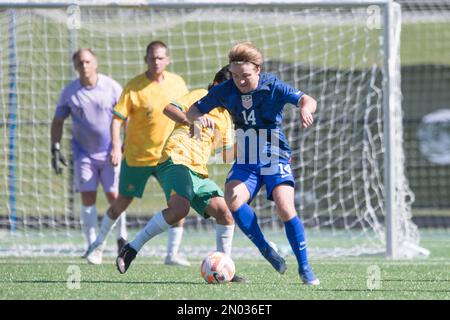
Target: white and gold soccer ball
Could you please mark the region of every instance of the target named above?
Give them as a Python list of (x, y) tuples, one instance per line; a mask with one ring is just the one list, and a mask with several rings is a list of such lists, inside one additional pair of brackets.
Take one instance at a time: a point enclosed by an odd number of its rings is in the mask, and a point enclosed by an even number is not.
[(225, 283), (231, 281), (235, 274), (235, 265), (231, 257), (226, 254), (222, 252), (211, 252), (204, 258), (201, 264), (201, 275), (207, 283), (214, 284), (221, 283)]

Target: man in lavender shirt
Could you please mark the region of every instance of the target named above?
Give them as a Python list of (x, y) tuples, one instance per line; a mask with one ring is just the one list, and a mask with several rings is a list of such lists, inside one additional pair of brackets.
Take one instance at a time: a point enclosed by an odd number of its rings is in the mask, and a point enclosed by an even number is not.
[[(72, 119), (72, 145), (74, 164), (74, 177), (76, 190), (81, 193), (81, 225), (87, 241), (88, 246), (95, 241), (97, 224), (96, 201), (98, 184), (101, 183), (107, 199), (110, 204), (118, 197), (118, 183), (120, 166), (113, 166), (110, 160), (110, 154), (112, 145), (110, 128), (113, 116), (113, 109), (120, 97), (123, 88), (116, 81), (102, 74), (97, 73), (97, 59), (95, 54), (91, 49), (83, 48), (74, 53), (72, 58), (75, 68), (79, 74), (79, 78), (73, 81), (64, 88), (59, 99), (51, 127), (52, 165), (57, 174), (62, 174), (61, 164), (68, 165), (60, 151), (60, 143), (65, 119), (70, 115)], [(123, 213), (117, 222), (117, 240), (119, 253), (127, 238), (126, 219)]]

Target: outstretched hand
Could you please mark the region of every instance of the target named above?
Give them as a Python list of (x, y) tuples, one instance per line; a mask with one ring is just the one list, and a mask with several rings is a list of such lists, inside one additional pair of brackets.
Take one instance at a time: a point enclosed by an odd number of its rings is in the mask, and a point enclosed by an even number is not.
[(59, 143), (57, 143), (53, 145), (51, 149), (52, 155), (52, 166), (55, 171), (56, 174), (61, 174), (62, 172), (62, 168), (61, 164), (65, 166), (67, 166), (67, 162), (65, 158), (61, 152), (60, 149)]

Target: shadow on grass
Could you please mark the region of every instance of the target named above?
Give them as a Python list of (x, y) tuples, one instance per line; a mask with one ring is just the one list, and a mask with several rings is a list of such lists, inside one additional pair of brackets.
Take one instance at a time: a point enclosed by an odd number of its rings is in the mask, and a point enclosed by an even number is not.
[[(129, 285), (136, 284), (155, 284), (176, 285), (204, 285), (205, 283), (198, 282), (176, 281), (134, 281), (112, 280), (84, 280), (79, 282), (82, 284), (131, 284)], [(58, 280), (12, 280), (10, 281), (0, 280), (0, 283), (7, 283), (30, 284), (46, 284), (44, 283), (53, 284), (66, 284), (68, 281)]]
[(450, 294), (450, 290), (440, 290), (418, 289), (376, 289), (372, 290), (366, 289), (324, 289), (318, 288), (314, 291), (327, 292), (350, 292), (371, 293), (376, 293), (389, 292), (404, 293), (406, 292), (411, 293), (415, 293), (419, 292), (424, 293), (446, 293)]
[[(450, 294), (450, 289), (444, 290), (446, 289), (422, 289), (418, 288), (410, 289), (403, 289), (399, 288), (389, 289), (375, 289), (371, 290), (366, 288), (357, 289), (359, 288), (323, 288), (321, 284), (320, 286), (316, 287), (309, 287), (305, 286), (305, 290), (311, 288), (311, 291), (328, 292), (350, 292), (371, 293), (394, 292), (400, 293), (401, 292), (415, 293), (419, 292), (428, 293), (446, 293)], [(300, 284), (292, 283), (293, 286), (297, 286)], [(439, 282), (439, 280), (435, 280), (432, 282)], [(405, 281), (400, 279), (397, 281)], [(405, 280), (409, 281), (413, 282), (413, 280)], [(432, 281), (430, 280), (424, 280), (427, 281)], [(384, 282), (385, 280), (381, 281)], [(418, 282), (420, 281), (415, 281)]]
[[(311, 292), (348, 292), (371, 293), (395, 292), (410, 293), (445, 293), (450, 294), (450, 289), (447, 290), (439, 289), (434, 290), (430, 289), (422, 289), (418, 288), (412, 289), (376, 289), (372, 290), (368, 289), (346, 288), (332, 288), (312, 287), (304, 286), (305, 289), (312, 289)], [(108, 280), (85, 280), (80, 282), (82, 284), (110, 284), (145, 285), (151, 284), (160, 285), (190, 285), (203, 286), (207, 285), (207, 283), (187, 281), (140, 281)], [(59, 280), (9, 280), (11, 281), (0, 280), (0, 283), (31, 284), (67, 284), (67, 281)], [(397, 281), (420, 282), (416, 280), (391, 279), (383, 281)], [(434, 282), (439, 282), (439, 280), (423, 280), (421, 281)], [(292, 286), (299, 286), (299, 283), (291, 283)], [(443, 281), (447, 282), (450, 280), (445, 280)]]
[(420, 282), (450, 282), (450, 279), (383, 279), (382, 282)]

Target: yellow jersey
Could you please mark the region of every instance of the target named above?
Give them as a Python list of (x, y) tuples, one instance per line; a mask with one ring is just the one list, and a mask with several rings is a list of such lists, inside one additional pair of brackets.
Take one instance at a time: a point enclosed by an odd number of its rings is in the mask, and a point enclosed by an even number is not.
[[(210, 128), (197, 128), (201, 135), (198, 137), (191, 137), (189, 126), (177, 123), (174, 130), (168, 139), (162, 153), (160, 163), (164, 162), (170, 157), (175, 164), (181, 164), (186, 166), (203, 177), (208, 177), (207, 163), (212, 154), (221, 152), (234, 146), (233, 136), (234, 132), (231, 118), (228, 112), (225, 108), (214, 108), (208, 115), (214, 120), (214, 130)], [(185, 112), (197, 101), (207, 95), (208, 91), (203, 89), (198, 89), (190, 92), (181, 98), (171, 103)]]
[(184, 80), (178, 75), (164, 71), (164, 81), (161, 83), (149, 80), (145, 73), (138, 76), (133, 79), (126, 85), (120, 98), (114, 109), (114, 114), (123, 120), (127, 120), (124, 156), (126, 161), (129, 166), (156, 166), (160, 159), (162, 150), (167, 139), (173, 130), (176, 123), (163, 114), (164, 107), (175, 99), (177, 99), (185, 95), (188, 91)]

